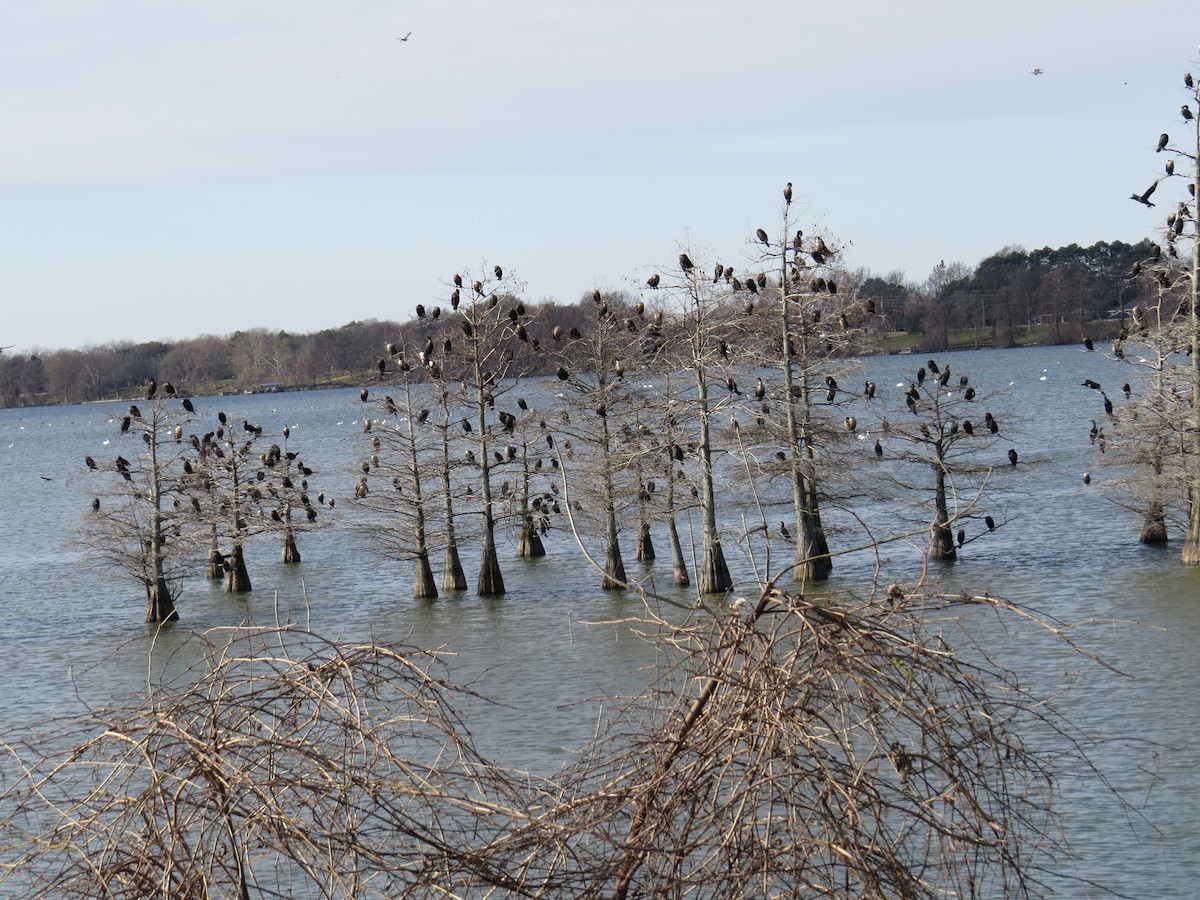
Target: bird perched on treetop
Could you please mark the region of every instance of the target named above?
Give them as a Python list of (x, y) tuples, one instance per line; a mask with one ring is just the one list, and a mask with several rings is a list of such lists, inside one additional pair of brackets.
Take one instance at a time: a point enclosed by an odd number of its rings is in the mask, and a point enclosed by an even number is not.
[(786, 204), (789, 205), (792, 201), (793, 194), (792, 183), (788, 182), (783, 190), (783, 194)]
[(1161, 152), (1166, 146), (1169, 140), (1169, 135), (1166, 133), (1162, 133), (1160, 137), (1157, 145), (1156, 152)]

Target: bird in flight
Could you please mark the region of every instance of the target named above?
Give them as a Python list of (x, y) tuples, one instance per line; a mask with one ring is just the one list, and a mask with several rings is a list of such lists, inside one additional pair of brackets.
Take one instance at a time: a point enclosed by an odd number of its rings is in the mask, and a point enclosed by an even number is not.
[(1033, 67), (1029, 72), (1035, 76), (1038, 76), (1045, 73), (1043, 68), (1037, 67)]
[(410, 30), (406, 35), (402, 37), (398, 37), (397, 40), (404, 42), (408, 41), (411, 36), (412, 32)]

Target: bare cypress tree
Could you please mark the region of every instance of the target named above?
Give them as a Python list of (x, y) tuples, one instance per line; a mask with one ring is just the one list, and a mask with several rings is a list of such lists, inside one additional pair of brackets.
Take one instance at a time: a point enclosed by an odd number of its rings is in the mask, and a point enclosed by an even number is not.
[(493, 483), (493, 454), (499, 441), (495, 433), (495, 411), (497, 398), (512, 388), (506, 379), (519, 373), (514, 367), (519, 348), (529, 340), (528, 327), (530, 320), (524, 305), (513, 293), (517, 286), (516, 280), (497, 265), (490, 271), (472, 279), (469, 289), (461, 275), (454, 275), (455, 290), (469, 292), (468, 298), (460, 298), (459, 323), (464, 337), (455, 346), (461, 345), (463, 351), (445, 360), (447, 372), (464, 386), (463, 398), (475, 445), (474, 453), (478, 469), (481, 555), (477, 591), (482, 597), (506, 593), (495, 542), (498, 512)]
[[(418, 599), (436, 599), (438, 592), (430, 560), (431, 552), (426, 519), (427, 495), (424, 485), (430, 439), (429, 408), (419, 406), (409, 364), (401, 357), (400, 369), (405, 375), (392, 389), (400, 400), (387, 393), (377, 398), (375, 408), (380, 412), (379, 423), (369, 434), (371, 453), (361, 464), (363, 476), (370, 487), (354, 503), (369, 513), (358, 523), (370, 542), (393, 558), (412, 561), (414, 569), (413, 598)], [(364, 403), (369, 400), (369, 390), (363, 387), (361, 394)]]
[(819, 399), (824, 396), (826, 406), (838, 405), (855, 395), (838, 389), (838, 376), (844, 381), (845, 358), (853, 352), (864, 321), (875, 315), (869, 304), (852, 300), (847, 274), (839, 268), (840, 251), (820, 233), (805, 234), (801, 228), (792, 233), (790, 182), (785, 190), (779, 238), (773, 241), (764, 228), (757, 231), (761, 262), (773, 270), (778, 289), (768, 281), (753, 293), (764, 295), (758, 302), (765, 312), (774, 307), (777, 329), (774, 341), (763, 334), (758, 346), (774, 348), (774, 355), (754, 354), (760, 363), (778, 368), (782, 383), (776, 388), (756, 378), (755, 398), (772, 408), (768, 420), (783, 408), (782, 433), (773, 437), (783, 442), (784, 463), (791, 488), (795, 563), (792, 576), (799, 582), (827, 580), (832, 571), (832, 561), (821, 513), (821, 482), (818, 463), (818, 443), (823, 429), (816, 414)]
[[(932, 515), (926, 552), (930, 559), (953, 560), (962, 544), (981, 535), (968, 533), (965, 522), (982, 518), (987, 533), (1002, 525), (980, 508), (987, 479), (996, 468), (1016, 469), (1019, 461), (1018, 450), (1010, 445), (1006, 459), (991, 456), (1000, 442), (1001, 422), (982, 406), (982, 401), (966, 373), (952, 372), (949, 365), (930, 360), (926, 366), (919, 366), (903, 396), (907, 412), (897, 414), (903, 418), (881, 424), (882, 437), (875, 452), (933, 473)], [(893, 474), (902, 490), (910, 489), (904, 474)]]
[[(630, 482), (630, 448), (622, 445), (622, 431), (631, 434), (636, 400), (625, 378), (625, 359), (629, 360), (637, 339), (636, 323), (631, 331), (626, 322), (633, 322), (634, 311), (628, 308), (623, 297), (614, 296), (606, 300), (598, 288), (580, 303), (589, 306), (591, 321), (584, 332), (574, 328), (559, 343), (557, 379), (567, 388), (561, 422), (555, 426), (560, 446), (567, 449), (578, 444), (590, 477), (569, 479), (575, 501), (574, 510), (585, 511), (584, 518), (602, 521), (604, 552), (603, 590), (619, 590), (629, 585), (620, 544), (619, 514), (627, 508), (627, 498), (636, 495)], [(581, 494), (587, 498), (586, 505), (578, 499)]]
[(686, 250), (680, 253), (678, 274), (664, 284), (661, 273), (655, 273), (647, 283), (656, 290), (661, 286), (677, 303), (680, 313), (678, 321), (666, 324), (678, 329), (676, 342), (663, 337), (656, 346), (661, 347), (660, 363), (690, 368), (693, 374), (694, 394), (689, 398), (695, 421), (697, 477), (700, 503), (702, 558), (697, 586), (701, 594), (722, 593), (732, 589), (733, 582), (725, 557), (717, 520), (717, 508), (713, 466), (713, 416), (719, 400), (710, 396), (711, 369), (721, 341), (716, 333), (729, 312), (728, 302), (739, 287), (708, 280)]
[[(1168, 133), (1161, 134), (1156, 151), (1169, 153), (1165, 175), (1158, 178), (1144, 191), (1131, 195), (1133, 199), (1149, 207), (1156, 205), (1151, 199), (1161, 181), (1181, 177), (1187, 185), (1187, 194), (1167, 220), (1167, 258), (1188, 260), (1186, 264), (1175, 270), (1175, 277), (1165, 276), (1173, 289), (1180, 288), (1186, 302), (1190, 409), (1187, 425), (1185, 480), (1186, 527), (1181, 559), (1183, 565), (1200, 565), (1200, 463), (1200, 368), (1200, 240), (1197, 235), (1197, 222), (1200, 217), (1200, 84), (1189, 71), (1184, 77), (1187, 99), (1180, 110), (1187, 136), (1183, 146), (1172, 144)], [(1185, 248), (1180, 254), (1179, 245)]]
[(147, 603), (145, 621), (152, 624), (177, 620), (176, 602), (182, 578), (197, 567), (201, 543), (192, 515), (190, 490), (182, 434), (185, 425), (192, 421), (192, 412), (180, 407), (169, 382), (160, 393), (151, 379), (144, 402), (131, 405), (121, 419), (120, 431), (123, 441), (134, 445), (124, 449), (133, 459), (118, 454), (111, 469), (88, 457), (86, 461), (92, 476), (110, 475), (110, 483), (93, 501), (92, 511), (85, 521), (85, 541), (91, 557), (105, 567), (135, 580), (144, 588)]

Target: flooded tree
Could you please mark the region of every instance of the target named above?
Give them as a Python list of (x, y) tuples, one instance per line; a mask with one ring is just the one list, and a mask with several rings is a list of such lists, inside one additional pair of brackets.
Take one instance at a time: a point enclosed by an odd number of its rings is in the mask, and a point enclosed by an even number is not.
[(560, 449), (579, 448), (573, 468), (587, 472), (587, 478), (567, 478), (573, 494), (574, 526), (580, 540), (592, 530), (580, 527), (581, 522), (599, 522), (603, 536), (604, 554), (603, 590), (619, 590), (629, 585), (620, 543), (620, 513), (627, 511), (630, 498), (636, 498), (638, 492), (630, 475), (631, 453), (636, 456), (636, 409), (641, 400), (625, 378), (627, 367), (636, 365), (638, 337), (637, 314), (620, 296), (607, 299), (596, 289), (583, 303), (591, 307), (587, 330), (574, 329), (558, 339), (560, 364), (556, 375), (563, 388), (563, 408), (554, 430)]
[[(901, 461), (914, 470), (933, 474), (932, 513), (925, 552), (931, 560), (954, 560), (961, 545), (1002, 525), (980, 508), (987, 484), (996, 467), (1017, 468), (1019, 452), (1010, 446), (1006, 458), (995, 456), (1002, 424), (984, 405), (984, 401), (966, 373), (951, 371), (951, 366), (932, 359), (916, 368), (903, 395), (905, 408), (881, 423), (877, 454)], [(891, 475), (900, 491), (922, 490), (919, 484), (909, 484), (905, 469)], [(985, 530), (968, 532), (967, 523), (981, 520)]]
[(651, 341), (658, 368), (688, 368), (693, 374), (694, 392), (686, 396), (689, 423), (695, 422), (695, 454), (700, 503), (702, 559), (696, 585), (702, 594), (722, 593), (732, 589), (733, 582), (724, 553), (717, 517), (717, 503), (714, 479), (714, 416), (720, 409), (722, 399), (710, 393), (722, 339), (720, 331), (734, 313), (731, 308), (742, 285), (715, 279), (710, 282), (704, 268), (694, 262), (689, 251), (679, 253), (677, 270), (654, 274), (648, 282), (656, 291), (660, 287), (675, 305), (678, 316), (664, 324), (661, 319), (652, 322), (646, 338)]
[(187, 474), (186, 450), (190, 447), (182, 441), (183, 429), (194, 421), (194, 413), (180, 405), (175, 389), (167, 382), (160, 391), (152, 378), (143, 401), (131, 405), (118, 418), (121, 451), (109, 465), (86, 457), (90, 477), (107, 479), (92, 504), (92, 509), (84, 524), (84, 540), (91, 556), (106, 569), (136, 580), (144, 589), (147, 603), (145, 622), (162, 623), (177, 620), (176, 600), (184, 577), (197, 567), (200, 544), (192, 514), (193, 490)]
[(1130, 198), (1149, 208), (1164, 202), (1164, 194), (1155, 194), (1163, 180), (1172, 185), (1183, 182), (1187, 188), (1165, 219), (1165, 251), (1155, 243), (1156, 281), (1180, 298), (1186, 320), (1187, 386), (1190, 408), (1186, 417), (1184, 452), (1188, 459), (1184, 467), (1186, 474), (1181, 497), (1186, 509), (1186, 525), (1181, 560), (1186, 565), (1200, 565), (1200, 454), (1200, 241), (1197, 234), (1197, 221), (1200, 215), (1200, 85), (1190, 71), (1183, 78), (1187, 100), (1180, 109), (1185, 139), (1175, 143), (1165, 131), (1158, 141), (1157, 152), (1167, 154), (1163, 173), (1145, 190), (1134, 192)]
[[(413, 562), (413, 594), (414, 599), (434, 599), (439, 596), (431, 562), (431, 546), (427, 516), (431, 495), (425, 481), (438, 471), (433, 463), (436, 446), (436, 426), (430, 422), (431, 410), (421, 402), (428, 402), (434, 388), (428, 385), (414, 385), (411, 366), (402, 354), (395, 357), (401, 377), (395, 385), (379, 388), (374, 403), (379, 423), (363, 436), (369, 443), (369, 455), (361, 463), (362, 477), (370, 487), (355, 499), (355, 506), (365, 513), (354, 523), (371, 544), (393, 558)], [(369, 401), (369, 389), (363, 388), (361, 394), (364, 403)]]
[[(454, 275), (455, 292), (460, 292), (457, 313), (462, 336), (454, 345), (456, 352), (442, 360), (447, 376), (462, 385), (462, 401), (467, 412), (464, 429), (474, 443), (473, 455), (477, 467), (481, 552), (477, 591), (482, 596), (504, 595), (505, 587), (495, 543), (498, 511), (493, 480), (494, 455), (500, 445), (496, 415), (497, 398), (511, 389), (510, 377), (519, 374), (518, 353), (530, 342), (529, 327), (531, 319), (523, 303), (516, 295), (518, 283), (498, 265), (476, 277)], [(436, 345), (430, 345), (431, 352), (436, 352)]]
[(789, 184), (782, 209), (779, 238), (774, 239), (763, 229), (758, 229), (759, 263), (774, 275), (770, 280), (756, 279), (753, 293), (766, 321), (775, 321), (774, 334), (763, 320), (751, 356), (760, 365), (778, 369), (780, 383), (773, 384), (756, 374), (754, 396), (761, 408), (754, 418), (770, 422), (783, 418), (766, 438), (760, 460), (769, 464), (779, 447), (791, 490), (794, 551), (793, 577), (799, 582), (827, 580), (832, 571), (832, 560), (821, 512), (820, 443), (830, 443), (830, 429), (818, 419), (818, 409), (838, 406), (857, 395), (838, 386), (847, 382), (847, 359), (860, 345), (864, 322), (878, 317), (870, 301), (853, 301), (849, 275), (839, 267), (840, 252), (829, 236), (793, 228)]

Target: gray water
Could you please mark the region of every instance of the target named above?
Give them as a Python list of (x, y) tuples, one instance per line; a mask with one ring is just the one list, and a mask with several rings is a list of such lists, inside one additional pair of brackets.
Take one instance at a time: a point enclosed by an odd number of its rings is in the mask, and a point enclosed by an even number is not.
[[(479, 599), (470, 592), (425, 604), (412, 601), (409, 567), (376, 557), (339, 521), (352, 515), (347, 502), (322, 517), (330, 527), (300, 537), (303, 564), (285, 568), (273, 541), (256, 542), (246, 549), (255, 591), (234, 597), (200, 578), (188, 583), (180, 601), (181, 625), (155, 638), (141, 623), (145, 601), (137, 586), (90, 570), (72, 541), (95, 490), (82, 459), (111, 460), (119, 451), (115, 421), (125, 404), (0, 411), (0, 642), (7, 661), (0, 713), (0, 735), (49, 718), (83, 711), (83, 705), (128, 697), (145, 685), (149, 652), (164, 656), (194, 631), (249, 620), (263, 624), (291, 617), (330, 637), (374, 637), (453, 651), (452, 673), (497, 702), (471, 708), (472, 730), (482, 751), (510, 764), (541, 772), (553, 770), (592, 735), (598, 711), (577, 701), (630, 689), (656, 652), (619, 622), (643, 609), (634, 595), (603, 593), (568, 538), (552, 533), (543, 560), (517, 560), (515, 534), (504, 534), (499, 547), (508, 593), (502, 598)], [(1200, 700), (1200, 573), (1177, 565), (1178, 547), (1148, 548), (1136, 542), (1140, 522), (1104, 496), (1105, 468), (1087, 435), (1092, 419), (1104, 420), (1100, 396), (1079, 385), (1087, 377), (1102, 382), (1120, 407), (1118, 385), (1132, 375), (1115, 362), (1071, 347), (938, 355), (976, 383), (1003, 389), (988, 405), (1004, 425), (997, 464), (1010, 444), (1021, 453), (1018, 471), (998, 473), (990, 509), (1007, 525), (970, 545), (946, 576), (951, 588), (993, 593), (1079, 627), (1072, 637), (1120, 673), (1065, 650), (1028, 627), (1004, 631), (987, 620), (979, 623), (1001, 660), (1042, 693), (1063, 693), (1055, 702), (1086, 738), (1093, 759), (1136, 812), (1130, 815), (1105, 789), (1084, 778), (1067, 778), (1062, 787), (1064, 827), (1079, 856), (1065, 870), (1132, 897), (1191, 896), (1200, 880)], [(320, 490), (348, 499), (365, 449), (357, 390), (196, 399), (201, 414), (225, 410), (234, 422), (246, 418), (277, 434), (286, 423)], [(865, 360), (863, 374), (894, 394), (926, 357), (902, 356)], [(908, 500), (889, 504), (854, 504), (870, 524), (891, 532), (919, 522), (921, 510)], [(913, 581), (922, 571), (918, 549), (899, 542), (884, 549), (882, 581)], [(631, 528), (625, 548), (631, 578), (652, 578), (659, 591), (672, 592), (664, 534), (655, 533), (661, 558), (653, 566), (634, 563)], [(860, 587), (873, 576), (874, 556), (857, 554), (838, 558), (830, 589)], [(862, 539), (851, 516), (829, 507), (834, 551)], [(754, 592), (752, 569), (732, 537), (725, 543), (740, 592)], [(859, 409), (863, 469), (870, 479), (877, 420)], [(1105, 896), (1075, 883), (1060, 887), (1059, 896)], [(467, 547), (464, 564), (473, 584), (476, 558)], [(724, 494), (739, 490), (734, 472)]]

